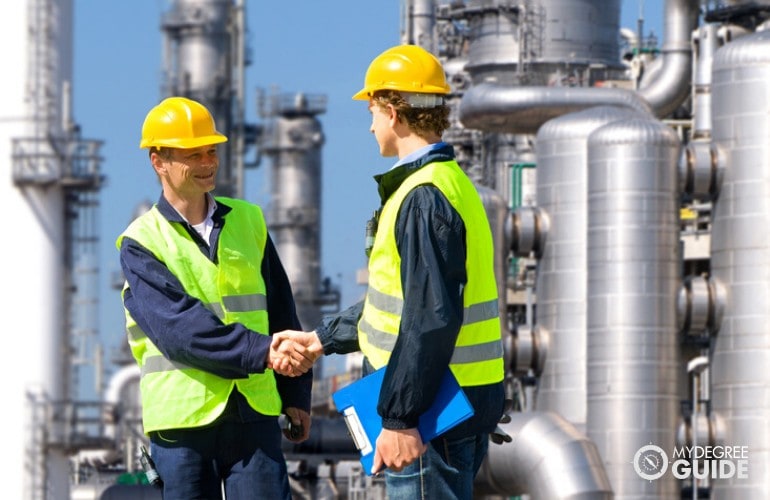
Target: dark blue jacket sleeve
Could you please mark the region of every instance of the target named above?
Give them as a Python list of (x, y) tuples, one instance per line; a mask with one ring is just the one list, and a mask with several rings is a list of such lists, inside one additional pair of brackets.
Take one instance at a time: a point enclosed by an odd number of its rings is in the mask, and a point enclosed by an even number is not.
[(337, 314), (324, 317), (315, 330), (323, 347), (324, 354), (345, 354), (360, 351), (358, 339), (358, 322), (362, 314), (364, 302), (360, 301), (347, 309)]
[(382, 416), (384, 429), (402, 429), (416, 427), (419, 416), (429, 408), (448, 367), (463, 318), (463, 289), (467, 279), (465, 265), (466, 249), (464, 224), (460, 216), (440, 191), (433, 186), (425, 185), (415, 189), (404, 199), (396, 225), (396, 241), (401, 260), (401, 275), (404, 303), (399, 335), (386, 370), (378, 405), (378, 413)]

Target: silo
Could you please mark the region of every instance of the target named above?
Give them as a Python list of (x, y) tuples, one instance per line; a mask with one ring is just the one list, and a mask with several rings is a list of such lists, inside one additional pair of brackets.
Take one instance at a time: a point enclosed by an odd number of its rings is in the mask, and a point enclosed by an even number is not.
[(679, 345), (676, 311), (676, 299), (680, 282), (679, 233), (679, 192), (676, 166), (680, 148), (679, 138), (671, 128), (650, 118), (615, 121), (594, 131), (588, 138), (587, 308), (587, 432), (603, 458), (616, 498), (679, 498), (678, 482), (671, 473), (650, 482), (637, 474), (632, 463), (641, 447), (652, 444), (667, 450), (673, 449), (679, 416)]
[(608, 123), (641, 115), (627, 108), (601, 106), (561, 116), (544, 123), (537, 135), (537, 205), (548, 220), (548, 236), (538, 263), (536, 322), (550, 333), (548, 356), (539, 386), (537, 408), (556, 412), (583, 431), (586, 421), (586, 326), (587, 198), (587, 140), (591, 132)]
[(770, 289), (770, 213), (770, 31), (761, 31), (738, 39), (717, 50), (713, 64), (712, 101), (713, 141), (724, 163), (712, 216), (711, 267), (714, 278), (728, 293), (722, 323), (716, 334), (711, 371), (713, 411), (718, 423), (717, 443), (726, 446), (748, 446), (749, 478), (723, 478), (713, 483), (714, 498), (770, 499)]
[(64, 266), (65, 228), (64, 192), (61, 184), (63, 161), (54, 139), (63, 136), (62, 110), (64, 89), (72, 76), (72, 0), (30, 0), (5, 3), (0, 25), (3, 35), (5, 69), (0, 97), (0, 196), (6, 208), (2, 262), (5, 267), (0, 285), (9, 353), (0, 367), (0, 378), (4, 385), (3, 452), (5, 456), (2, 485), (4, 498), (69, 498), (69, 469), (66, 455), (60, 447), (46, 445), (51, 441), (59, 441), (65, 429), (50, 424), (54, 402), (61, 402), (66, 392), (69, 373), (65, 315), (66, 279)]

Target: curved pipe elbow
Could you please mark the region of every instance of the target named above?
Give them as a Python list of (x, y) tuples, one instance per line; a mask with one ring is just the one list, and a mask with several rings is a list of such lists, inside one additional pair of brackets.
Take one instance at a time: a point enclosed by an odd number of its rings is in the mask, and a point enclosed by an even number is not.
[(691, 52), (669, 52), (663, 56), (664, 60), (662, 66), (648, 86), (639, 89), (639, 95), (648, 102), (656, 117), (663, 118), (672, 114), (684, 101), (690, 93), (689, 83), (692, 75), (691, 63), (692, 59)]
[(512, 438), (511, 442), (500, 445), (491, 444), (486, 458), (476, 479), (477, 489), (484, 493), (508, 495), (529, 494), (533, 500), (569, 500), (582, 499), (609, 500), (615, 497), (596, 445), (582, 434), (569, 422), (552, 412), (511, 413), (511, 422), (499, 426)]
[(639, 93), (651, 106), (656, 117), (661, 118), (668, 116), (676, 110), (688, 96), (690, 91), (689, 86), (692, 74), (692, 52), (690, 39), (692, 32), (698, 25), (699, 5), (699, 0), (667, 0), (665, 6), (664, 44), (662, 51), (662, 66), (653, 79), (650, 79), (649, 84), (640, 88)]

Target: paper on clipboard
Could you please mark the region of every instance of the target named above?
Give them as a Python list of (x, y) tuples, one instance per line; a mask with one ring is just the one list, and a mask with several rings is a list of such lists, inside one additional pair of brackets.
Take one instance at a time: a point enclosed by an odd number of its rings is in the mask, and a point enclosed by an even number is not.
[[(376, 409), (384, 376), (384, 367), (331, 394), (337, 409), (343, 416), (356, 446), (361, 454), (361, 462), (367, 475), (371, 475), (376, 441), (382, 429), (381, 419)], [(431, 407), (419, 418), (418, 429), (422, 439), (426, 443), (472, 416), (474, 411), (468, 400), (451, 371), (447, 370)]]

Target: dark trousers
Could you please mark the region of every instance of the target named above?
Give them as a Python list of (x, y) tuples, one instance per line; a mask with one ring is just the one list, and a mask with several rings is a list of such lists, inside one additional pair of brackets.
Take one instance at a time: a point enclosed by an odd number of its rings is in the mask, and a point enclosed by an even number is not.
[(163, 482), (163, 500), (221, 500), (223, 487), (227, 500), (260, 499), (278, 500), (291, 498), (285, 460), (281, 448), (281, 432), (276, 418), (267, 418), (254, 422), (244, 422), (223, 421), (204, 428), (177, 430), (164, 430), (151, 433), (151, 455)]

